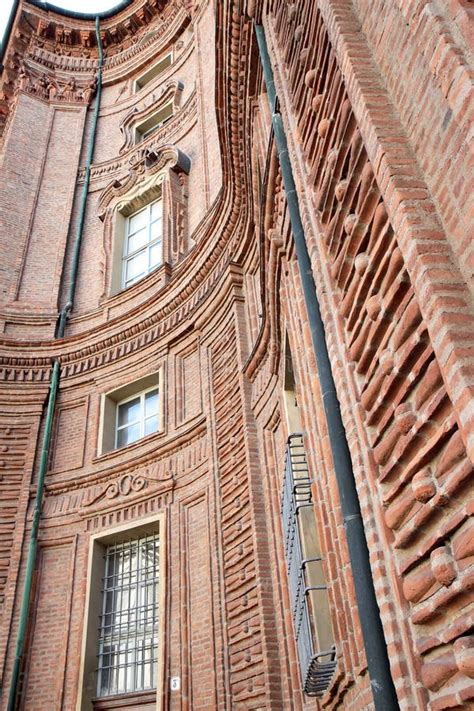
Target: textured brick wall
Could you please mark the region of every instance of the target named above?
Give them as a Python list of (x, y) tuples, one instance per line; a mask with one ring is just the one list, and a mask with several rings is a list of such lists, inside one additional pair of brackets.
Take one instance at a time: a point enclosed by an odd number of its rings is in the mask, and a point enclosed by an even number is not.
[[(472, 58), (471, 3), (340, 0), (188, 2), (136, 2), (102, 24), (105, 51), (104, 90), (84, 229), (75, 306), (63, 341), (53, 340), (54, 322), (67, 292), (87, 139), (91, 131), (92, 81), (97, 53), (91, 22), (58, 17), (21, 2), (6, 56), (2, 103), (1, 278), (3, 337), (0, 341), (0, 569), (2, 710), (6, 706), (42, 433), (41, 416), (53, 357), (61, 361), (61, 377), (47, 478), (22, 679), (21, 708), (74, 709), (83, 683), (80, 673), (90, 540), (115, 528), (165, 513), (163, 666), (158, 695), (161, 709), (342, 709), (364, 711), (373, 706), (346, 540), (302, 289), (253, 33), (252, 16), (265, 27), (343, 419), (349, 443), (394, 682), (401, 709), (469, 708), (472, 703), (472, 521), (468, 502), (473, 470), (471, 222), (472, 179), (468, 137), (473, 108), (469, 82)], [(284, 397), (286, 337), (290, 345), (312, 486), (314, 519), (321, 544), (337, 667), (328, 689), (318, 702), (302, 693), (285, 558), (280, 501), (288, 425)], [(169, 262), (126, 291), (111, 293), (115, 208), (122, 196), (152, 177), (160, 160), (172, 174), (165, 200)], [(100, 454), (102, 395), (161, 371), (163, 415), (161, 430), (126, 448)], [(158, 106), (167, 92), (177, 100), (175, 117), (139, 147), (131, 141), (133, 122)], [(175, 59), (163, 76), (136, 94), (132, 82), (171, 46)], [(171, 163), (176, 147), (191, 157), (189, 176)], [(170, 677), (180, 677), (180, 691), (170, 690)]]

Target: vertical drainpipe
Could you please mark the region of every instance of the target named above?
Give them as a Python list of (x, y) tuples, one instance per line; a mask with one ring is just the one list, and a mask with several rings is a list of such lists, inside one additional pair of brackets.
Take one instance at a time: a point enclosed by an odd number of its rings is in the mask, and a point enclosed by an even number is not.
[(102, 88), (103, 49), (100, 34), (100, 23), (98, 15), (95, 21), (95, 26), (99, 57), (99, 61), (96, 79), (96, 98), (92, 126), (86, 159), (85, 176), (81, 196), (80, 209), (76, 232), (73, 249), (73, 253), (69, 288), (65, 306), (60, 315), (56, 337), (61, 338), (63, 337), (68, 316), (73, 306), (79, 262), (79, 257), (80, 253), (88, 192), (90, 180), (90, 170), (93, 157), (99, 112), (100, 108)]
[[(45, 480), (48, 464), (54, 413), (60, 378), (60, 362), (56, 358), (53, 364), (48, 397), (37, 484), (25, 574), (25, 580), (21, 602), (18, 631), (8, 700), (7, 711), (15, 711), (17, 703), (19, 678), (25, 647), (27, 625), (30, 613), (30, 603), (33, 573), (35, 568), (40, 518), (42, 508)], [(99, 61), (97, 73), (96, 97), (92, 128), (88, 145), (84, 183), (81, 195), (80, 212), (73, 248), (73, 257), (71, 269), (70, 283), (66, 305), (60, 312), (55, 338), (63, 338), (68, 316), (73, 306), (77, 277), (80, 251), (89, 183), (101, 97), (102, 81), (103, 52), (100, 34), (100, 23), (97, 15), (95, 23), (96, 38), (99, 52)]]
[(255, 29), (266, 88), (272, 115), (272, 123), (289, 213), (292, 231), (316, 360), (335, 472), (346, 534), (347, 542), (373, 697), (376, 711), (396, 711), (399, 707), (391, 673), (386, 644), (374, 587), (368, 547), (365, 535), (348, 442), (342, 419), (328, 352), (324, 326), (321, 314), (307, 245), (299, 207), (298, 197), (294, 180), (282, 118), (279, 110), (272, 69), (263, 27), (256, 24)]

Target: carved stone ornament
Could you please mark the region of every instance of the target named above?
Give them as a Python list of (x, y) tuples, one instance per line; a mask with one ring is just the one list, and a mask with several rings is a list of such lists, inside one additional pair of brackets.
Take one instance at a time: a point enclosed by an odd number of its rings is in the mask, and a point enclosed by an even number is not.
[(22, 62), (18, 75), (15, 93), (24, 92), (46, 101), (66, 103), (76, 103), (89, 104), (95, 92), (96, 85), (96, 81), (95, 77), (84, 85), (83, 79), (79, 85), (74, 76), (67, 78), (59, 78), (53, 73), (38, 73), (28, 68)]
[(141, 108), (135, 106), (126, 116), (121, 124), (120, 129), (124, 136), (124, 142), (120, 149), (119, 153), (123, 153), (132, 147), (135, 142), (135, 130), (136, 126), (144, 121), (150, 116), (156, 113), (172, 102), (173, 118), (181, 105), (182, 92), (184, 87), (181, 81), (176, 80), (172, 80), (151, 95), (141, 104)]
[(128, 175), (124, 178), (112, 181), (103, 191), (98, 204), (98, 212), (100, 219), (104, 220), (107, 210), (122, 209), (125, 204), (133, 206), (133, 201), (140, 197), (156, 184), (164, 179), (166, 170), (173, 170), (178, 173), (189, 174), (191, 162), (188, 156), (175, 146), (171, 145), (163, 145), (162, 147), (151, 150), (147, 147), (140, 149), (130, 158)]

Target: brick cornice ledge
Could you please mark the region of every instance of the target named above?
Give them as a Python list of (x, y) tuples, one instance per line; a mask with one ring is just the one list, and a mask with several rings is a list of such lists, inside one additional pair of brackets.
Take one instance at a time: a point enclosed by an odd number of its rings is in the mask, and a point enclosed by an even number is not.
[(447, 391), (455, 409), (461, 432), (469, 457), (474, 462), (474, 320), (471, 293), (461, 274), (414, 155), (370, 53), (370, 49), (351, 4), (344, 0), (317, 0), (331, 42), (334, 48), (358, 125), (413, 285), (419, 306), (429, 332), (435, 354), (441, 369)]

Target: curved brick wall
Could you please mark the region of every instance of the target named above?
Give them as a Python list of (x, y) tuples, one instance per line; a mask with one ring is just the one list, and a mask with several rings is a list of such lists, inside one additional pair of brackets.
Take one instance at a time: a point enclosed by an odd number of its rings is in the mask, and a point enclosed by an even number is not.
[[(53, 338), (58, 310), (64, 307), (84, 173), (84, 142), (91, 129), (97, 51), (93, 22), (51, 13), (21, 0), (5, 54), (1, 104), (0, 339), (0, 670), (5, 708), (16, 632), (51, 362), (60, 359), (61, 375), (43, 507), (19, 708), (75, 709), (83, 684), (81, 668), (90, 540), (165, 513), (163, 652), (157, 701), (142, 697), (133, 708), (192, 709), (371, 709), (373, 704), (319, 385), (287, 211), (252, 25), (254, 19), (265, 27), (342, 414), (350, 447), (393, 678), (401, 709), (469, 708), (473, 700), (472, 576), (473, 532), (469, 497), (473, 470), (471, 221), (472, 170), (468, 145), (473, 106), (469, 75), (472, 58), (471, 3), (340, 0), (136, 1), (100, 25), (105, 54), (102, 96), (74, 305), (63, 340)], [(312, 488), (314, 522), (320, 540), (337, 664), (328, 689), (318, 701), (302, 693), (283, 546), (280, 500), (289, 424), (285, 404), (289, 342)], [(158, 176), (164, 211), (164, 264), (126, 290), (115, 288), (117, 209), (140, 198), (140, 189), (155, 190)], [(160, 370), (163, 406), (161, 430), (124, 448), (101, 452), (103, 396)], [(136, 145), (135, 126), (170, 101), (174, 117)], [(134, 82), (169, 50), (174, 54), (169, 67), (138, 91)]]

